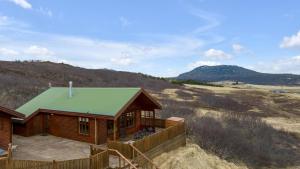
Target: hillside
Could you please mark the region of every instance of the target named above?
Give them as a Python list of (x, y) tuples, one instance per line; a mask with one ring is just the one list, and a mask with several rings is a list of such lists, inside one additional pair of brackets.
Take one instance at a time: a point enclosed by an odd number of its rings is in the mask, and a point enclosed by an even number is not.
[(34, 96), (48, 88), (50, 82), (52, 86), (67, 86), (69, 81), (73, 81), (75, 87), (79, 87), (83, 86), (88, 87), (135, 87), (139, 86), (149, 90), (153, 90), (157, 91), (174, 86), (167, 81), (157, 78), (139, 73), (134, 73), (102, 69), (86, 69), (65, 64), (61, 64), (49, 62), (14, 62), (0, 61), (0, 105), (9, 107), (10, 108), (16, 108), (27, 101)]
[(201, 66), (194, 69), (192, 71), (181, 74), (177, 77), (177, 79), (182, 80), (194, 80), (204, 82), (208, 82), (231, 81), (236, 81), (240, 82), (253, 84), (270, 85), (295, 85), (300, 84), (300, 75), (286, 74), (274, 74), (262, 73), (247, 69), (237, 66), (225, 65), (221, 65), (219, 66)]
[[(190, 162), (200, 161), (201, 165), (215, 168), (237, 164), (251, 168), (296, 168), (300, 166), (300, 87), (290, 87), (289, 93), (277, 94), (272, 92), (274, 86), (253, 86), (244, 85), (232, 87), (228, 86), (222, 87), (198, 85), (174, 85), (163, 79), (153, 77), (137, 73), (123, 72), (104, 69), (93, 70), (76, 67), (70, 65), (47, 62), (0, 62), (0, 105), (12, 108), (16, 108), (41, 92), (47, 89), (50, 81), (53, 86), (67, 86), (69, 80), (73, 80), (75, 86), (103, 87), (110, 86), (141, 86), (148, 90), (162, 104), (163, 108), (158, 114), (163, 118), (174, 116), (184, 117), (186, 120), (188, 135), (192, 142), (200, 146), (200, 149), (196, 148), (179, 149), (178, 154), (185, 153), (174, 161), (184, 168)], [(175, 166), (166, 160), (165, 168)], [(170, 158), (168, 154), (164, 158)], [(194, 156), (190, 158), (191, 153)]]

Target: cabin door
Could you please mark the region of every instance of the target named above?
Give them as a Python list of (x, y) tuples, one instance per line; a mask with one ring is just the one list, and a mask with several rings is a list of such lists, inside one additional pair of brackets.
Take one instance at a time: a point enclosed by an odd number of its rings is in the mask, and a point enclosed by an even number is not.
[(44, 128), (43, 135), (47, 135), (49, 132), (49, 119), (50, 117), (48, 113), (47, 112), (44, 116)]

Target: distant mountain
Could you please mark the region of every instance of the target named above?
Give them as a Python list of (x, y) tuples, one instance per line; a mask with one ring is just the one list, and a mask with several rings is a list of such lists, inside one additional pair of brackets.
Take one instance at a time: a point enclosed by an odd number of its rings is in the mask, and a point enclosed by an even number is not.
[(300, 75), (288, 74), (276, 74), (262, 73), (247, 69), (242, 67), (230, 65), (221, 65), (217, 66), (201, 66), (194, 69), (192, 71), (181, 74), (176, 78), (179, 80), (193, 80), (203, 82), (208, 82), (231, 81), (235, 81), (247, 83), (251, 84), (272, 85), (299, 85), (300, 83)]

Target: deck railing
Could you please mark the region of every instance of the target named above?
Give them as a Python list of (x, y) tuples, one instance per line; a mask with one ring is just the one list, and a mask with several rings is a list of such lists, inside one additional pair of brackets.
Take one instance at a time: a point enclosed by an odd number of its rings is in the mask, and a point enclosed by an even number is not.
[(177, 136), (183, 134), (185, 134), (185, 124), (183, 123), (179, 123), (174, 126), (169, 127), (151, 135), (147, 136), (142, 139), (135, 141), (133, 145), (140, 150), (140, 151), (144, 153), (165, 142), (172, 139)]
[[(143, 138), (134, 142), (133, 146), (137, 148), (140, 152), (145, 153), (158, 146), (166, 142), (171, 140), (177, 136), (185, 134), (185, 123), (183, 122), (177, 122), (179, 123), (174, 123), (174, 125), (164, 129), (158, 132)], [(108, 141), (107, 145), (108, 147), (109, 148), (118, 150), (121, 153), (127, 158), (131, 158), (130, 159), (134, 158), (133, 153), (133, 149), (129, 144), (118, 141)]]
[[(133, 157), (137, 158), (136, 159), (135, 161), (141, 166), (144, 166), (144, 168), (159, 169), (159, 167), (149, 158), (139, 150), (132, 144), (130, 144), (131, 147), (133, 151)], [(141, 159), (136, 157), (140, 156), (143, 160), (139, 160)]]
[[(87, 158), (63, 161), (42, 161), (20, 160), (16, 160), (11, 158), (12, 156), (11, 145), (8, 152), (8, 157), (0, 158), (0, 169), (60, 169), (100, 169), (104, 168), (109, 167), (109, 155), (115, 155), (119, 157), (119, 167), (137, 168), (137, 166), (133, 164), (133, 161), (141, 159), (145, 159), (137, 162), (141, 166), (147, 163), (153, 168), (159, 168), (143, 153), (145, 153), (165, 143), (169, 144), (170, 141), (174, 138), (181, 135), (185, 135), (185, 126), (184, 122), (177, 122), (179, 123), (174, 123), (169, 127), (166, 128), (159, 132), (134, 142), (132, 145), (116, 141), (108, 141), (108, 149), (103, 149), (95, 148), (91, 147), (91, 156)], [(168, 126), (165, 121), (156, 119), (155, 126)], [(134, 159), (132, 161), (128, 159)]]
[(94, 155), (92, 155), (88, 158), (76, 159), (72, 160), (58, 161), (52, 160), (54, 161), (44, 161), (24, 160), (20, 160), (12, 159), (11, 156), (0, 158), (0, 169), (103, 169), (108, 167), (109, 165), (109, 154), (107, 149), (106, 151), (102, 151)]
[(161, 128), (165, 128), (166, 126), (166, 120), (164, 119), (159, 119), (145, 118), (141, 118), (141, 125), (144, 126), (152, 126)]

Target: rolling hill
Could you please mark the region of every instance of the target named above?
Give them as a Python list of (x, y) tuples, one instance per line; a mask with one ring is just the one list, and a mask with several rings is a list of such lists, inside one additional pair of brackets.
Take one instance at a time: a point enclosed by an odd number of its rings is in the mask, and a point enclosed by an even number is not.
[(179, 80), (193, 80), (201, 82), (208, 82), (231, 81), (236, 81), (245, 83), (265, 85), (299, 85), (300, 83), (300, 75), (288, 74), (276, 74), (262, 73), (247, 69), (242, 67), (229, 65), (220, 65), (218, 66), (201, 66), (194, 69), (192, 71), (181, 74), (176, 78)]
[(102, 69), (87, 69), (73, 66), (61, 63), (44, 62), (34, 61), (16, 62), (0, 61), (0, 105), (9, 107), (10, 108), (16, 108), (38, 94), (47, 89), (50, 82), (53, 87), (58, 86), (67, 86), (69, 81), (73, 81), (74, 87), (141, 87), (153, 91), (159, 91), (165, 88), (169, 88), (175, 86), (164, 79), (151, 76), (139, 73), (135, 73)]

